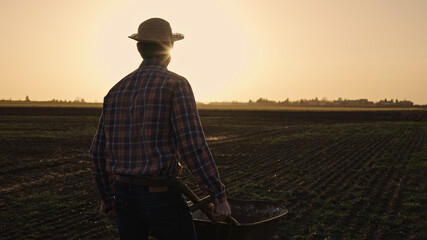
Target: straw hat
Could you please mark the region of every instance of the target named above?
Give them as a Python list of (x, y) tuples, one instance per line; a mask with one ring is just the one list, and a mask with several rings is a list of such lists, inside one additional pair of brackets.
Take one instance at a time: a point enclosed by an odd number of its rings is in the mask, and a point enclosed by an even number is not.
[(150, 42), (172, 42), (184, 39), (184, 35), (179, 33), (172, 33), (171, 27), (169, 23), (165, 20), (160, 18), (151, 18), (141, 23), (138, 28), (138, 33), (133, 34), (128, 37), (137, 41)]

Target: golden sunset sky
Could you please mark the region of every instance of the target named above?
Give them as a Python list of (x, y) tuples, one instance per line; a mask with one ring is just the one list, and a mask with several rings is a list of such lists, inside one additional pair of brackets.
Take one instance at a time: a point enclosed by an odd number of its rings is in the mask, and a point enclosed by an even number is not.
[(201, 102), (222, 101), (242, 101), (255, 100), (261, 97), (276, 100), (311, 98), (325, 98), (332, 100), (339, 97), (351, 99), (367, 98), (374, 101), (393, 98), (411, 100), (418, 104), (427, 104), (427, 0), (211, 0), (129, 1), (85, 0), (1, 0), (0, 17), (1, 36), (0, 41), (0, 99), (24, 99), (27, 94), (31, 100), (74, 99), (79, 96), (87, 101), (101, 101), (109, 89), (123, 77), (138, 67), (142, 61), (136, 49), (136, 42), (128, 38), (143, 20), (153, 17), (160, 17), (169, 21), (174, 32), (184, 33), (185, 39), (175, 44), (169, 69), (185, 77), (190, 81), (197, 100)]

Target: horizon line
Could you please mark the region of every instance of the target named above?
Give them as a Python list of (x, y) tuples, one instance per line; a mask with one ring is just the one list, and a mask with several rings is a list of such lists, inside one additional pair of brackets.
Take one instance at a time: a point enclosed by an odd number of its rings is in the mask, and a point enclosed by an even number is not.
[[(291, 104), (313, 102), (330, 104), (340, 102), (350, 102), (363, 101), (369, 104), (387, 103), (391, 104), (406, 103), (410, 103), (413, 107), (422, 106), (420, 107), (427, 106), (427, 104), (418, 104), (406, 99), (400, 100), (398, 98), (382, 99), (377, 101), (373, 101), (366, 98), (352, 99), (341, 98), (329, 100), (330, 99), (323, 99), (319, 100), (317, 97), (312, 99), (306, 99), (302, 98), (297, 100), (291, 100), (288, 98), (285, 100), (280, 101), (270, 100), (266, 98), (261, 97), (256, 100), (240, 101), (233, 100), (231, 101), (214, 101), (206, 102), (196, 101), (197, 104), (206, 105), (219, 105), (223, 104), (227, 105), (234, 104), (255, 104), (259, 105), (278, 104), (284, 104), (286, 103)], [(93, 101), (85, 101), (84, 98), (77, 98), (74, 100), (63, 100), (59, 99), (45, 100), (34, 100), (28, 99), (24, 100), (20, 99), (16, 100), (10, 98), (8, 99), (0, 99), (0, 102), (10, 102), (47, 103), (86, 104), (103, 104), (103, 102)]]

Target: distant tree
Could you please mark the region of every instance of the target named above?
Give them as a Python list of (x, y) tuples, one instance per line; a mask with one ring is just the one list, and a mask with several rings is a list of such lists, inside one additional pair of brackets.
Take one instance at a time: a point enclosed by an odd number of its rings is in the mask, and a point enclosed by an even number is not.
[(25, 101), (27, 102), (31, 101), (30, 100), (28, 95), (26, 95)]
[(281, 102), (279, 102), (279, 104), (286, 105), (290, 104), (289, 103), (289, 98), (287, 98), (287, 99)]
[(271, 100), (269, 100), (265, 98), (259, 98), (256, 102), (256, 104), (268, 105), (272, 104), (276, 104), (276, 102)]

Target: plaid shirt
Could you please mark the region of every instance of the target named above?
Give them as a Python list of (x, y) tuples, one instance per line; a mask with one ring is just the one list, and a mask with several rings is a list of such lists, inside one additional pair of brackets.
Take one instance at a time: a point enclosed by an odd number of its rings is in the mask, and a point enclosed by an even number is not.
[(150, 59), (143, 61), (140, 67), (117, 83), (109, 92), (104, 99), (103, 109), (98, 128), (90, 149), (91, 165), (94, 184), (104, 201), (111, 201), (114, 195), (114, 191), (112, 186), (114, 174), (157, 176), (176, 176), (180, 166), (179, 161), (183, 162), (195, 178), (202, 191), (213, 198), (221, 201), (226, 197), (224, 185), (220, 182), (219, 175), (215, 164), (205, 139), (191, 86), (185, 78), (167, 70), (165, 63)]

